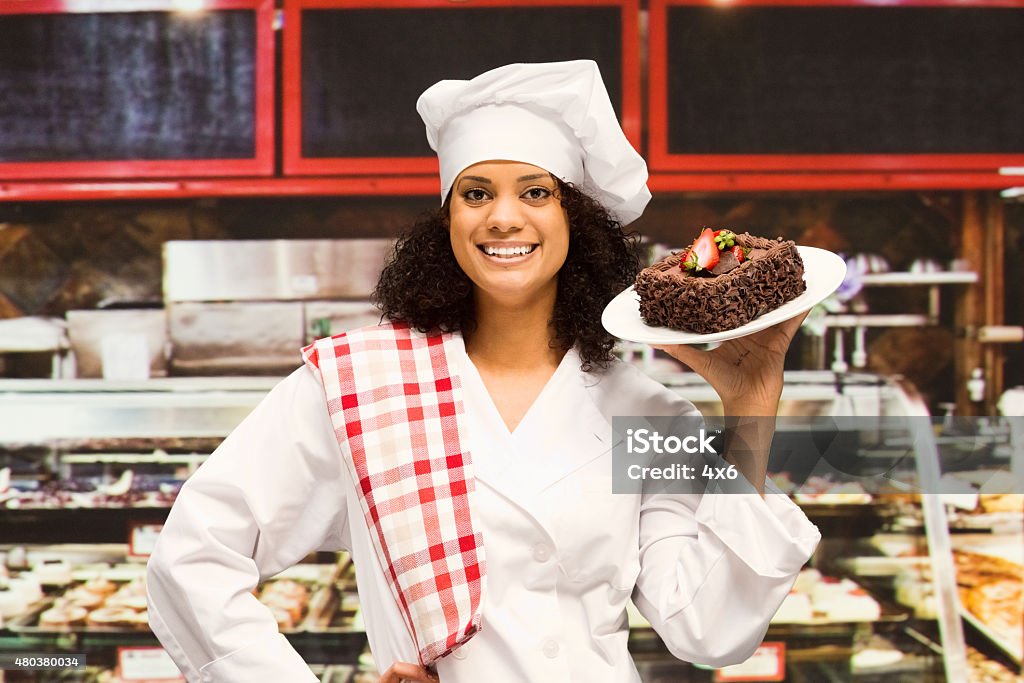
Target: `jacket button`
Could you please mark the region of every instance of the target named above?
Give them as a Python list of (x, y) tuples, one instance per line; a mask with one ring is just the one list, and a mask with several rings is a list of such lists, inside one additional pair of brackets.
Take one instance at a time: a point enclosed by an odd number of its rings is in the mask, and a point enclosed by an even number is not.
[(463, 660), (467, 657), (466, 648), (464, 645), (455, 650), (452, 654), (454, 658), (459, 660)]
[(541, 562), (546, 562), (550, 557), (550, 549), (548, 545), (544, 543), (536, 543), (533, 548), (533, 556), (536, 561)]
[(554, 658), (558, 656), (559, 648), (557, 641), (550, 639), (546, 639), (543, 644), (542, 649), (545, 656), (549, 658)]

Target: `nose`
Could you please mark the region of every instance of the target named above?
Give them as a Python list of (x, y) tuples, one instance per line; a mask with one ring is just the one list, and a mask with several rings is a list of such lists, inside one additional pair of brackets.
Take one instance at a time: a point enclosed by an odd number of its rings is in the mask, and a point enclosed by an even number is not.
[(490, 211), (487, 218), (489, 229), (504, 232), (512, 231), (521, 229), (523, 225), (523, 217), (518, 197), (510, 194), (502, 194), (489, 203)]

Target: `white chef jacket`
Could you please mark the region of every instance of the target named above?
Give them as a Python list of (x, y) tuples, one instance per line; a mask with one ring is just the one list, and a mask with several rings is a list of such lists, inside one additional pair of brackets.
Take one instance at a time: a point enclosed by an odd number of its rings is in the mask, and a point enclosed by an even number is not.
[[(477, 488), (474, 522), (483, 534), (487, 568), (481, 631), (462, 647), (436, 663), (442, 683), (581, 681), (635, 682), (640, 680), (627, 648), (628, 630), (625, 608), (630, 596), (677, 658), (718, 666), (746, 659), (760, 643), (769, 622), (820, 539), (818, 531), (786, 496), (774, 494), (637, 495), (611, 493), (612, 415), (696, 415), (695, 406), (621, 361), (603, 374), (582, 372), (578, 353), (570, 351), (514, 431), (509, 433), (473, 364), (459, 344), (458, 362)], [(278, 384), (183, 487), (148, 563), (149, 616), (152, 629), (190, 682), (316, 681), (315, 677), (277, 629), (271, 613), (251, 594), (256, 585), (316, 550), (346, 549), (352, 554), (368, 641), (381, 672), (395, 661), (418, 662), (417, 652), (376, 556), (353, 483), (343, 462), (318, 378), (303, 367)]]

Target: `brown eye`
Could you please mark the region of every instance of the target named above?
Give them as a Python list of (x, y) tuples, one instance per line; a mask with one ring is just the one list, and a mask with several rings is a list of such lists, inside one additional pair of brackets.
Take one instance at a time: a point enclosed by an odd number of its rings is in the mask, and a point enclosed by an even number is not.
[(469, 202), (480, 202), (487, 198), (487, 194), (482, 189), (474, 188), (461, 193), (464, 199)]
[(522, 195), (529, 200), (537, 201), (545, 199), (551, 196), (551, 191), (542, 187), (531, 187)]

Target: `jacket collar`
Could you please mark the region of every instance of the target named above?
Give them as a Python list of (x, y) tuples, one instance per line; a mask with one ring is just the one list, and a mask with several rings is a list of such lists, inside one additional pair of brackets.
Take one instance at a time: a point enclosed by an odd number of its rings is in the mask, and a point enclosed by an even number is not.
[(551, 534), (550, 522), (544, 519), (543, 509), (538, 500), (550, 487), (597, 458), (608, 455), (608, 473), (611, 473), (612, 428), (595, 403), (593, 392), (602, 390), (594, 382), (593, 376), (580, 369), (580, 359), (575, 349), (568, 351), (556, 371), (515, 430), (509, 433), (479, 375), (465, 351), (460, 337), (459, 373), (462, 379), (464, 401), (474, 403), (466, 408), (473, 413), (471, 433), (475, 475), (479, 480), (505, 497), (536, 519)]

